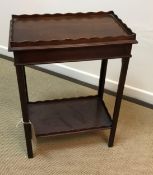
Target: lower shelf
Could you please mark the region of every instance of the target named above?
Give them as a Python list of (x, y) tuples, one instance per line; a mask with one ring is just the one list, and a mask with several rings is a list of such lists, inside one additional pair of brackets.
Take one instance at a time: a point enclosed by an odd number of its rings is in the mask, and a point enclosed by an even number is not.
[(32, 102), (28, 103), (28, 106), (29, 118), (33, 125), (35, 130), (36, 136), (41, 136), (52, 135), (68, 133), (73, 132), (77, 132), (90, 130), (95, 129), (106, 129), (111, 128), (112, 122), (111, 118), (107, 110), (103, 101), (97, 96), (90, 96), (86, 97), (72, 98), (68, 99), (56, 100), (41, 102)]

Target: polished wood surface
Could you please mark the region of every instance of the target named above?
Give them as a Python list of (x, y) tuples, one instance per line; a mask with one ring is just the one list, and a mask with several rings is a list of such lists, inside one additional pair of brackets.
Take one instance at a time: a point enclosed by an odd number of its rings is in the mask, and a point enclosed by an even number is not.
[[(112, 12), (85, 13), (69, 14), (55, 14), (51, 15), (47, 14), (43, 15), (13, 15), (12, 18), (10, 27), (9, 50), (14, 52), (14, 63), (16, 67), (16, 71), (17, 75), (24, 126), (28, 157), (33, 157), (32, 144), (31, 121), (33, 125), (37, 136), (43, 136), (61, 134), (86, 131), (98, 129), (110, 129), (110, 134), (108, 144), (109, 147), (113, 146), (117, 125), (123, 92), (129, 62), (131, 55), (132, 44), (137, 43), (136, 38), (136, 34)], [(25, 67), (26, 65), (51, 63), (73, 61), (83, 61), (86, 60), (100, 60), (102, 61), (100, 74), (98, 95), (93, 97), (82, 97), (67, 99), (55, 100), (40, 102), (29, 102), (26, 80)], [(107, 63), (109, 59), (122, 58), (122, 64), (116, 99), (112, 119), (110, 116), (103, 100), (103, 96), (105, 84), (105, 78), (107, 71)]]
[[(32, 17), (30, 16), (26, 18), (15, 18), (14, 27), (13, 40), (14, 42), (31, 41), (35, 41), (39, 40), (43, 41), (58, 40), (73, 39), (75, 40), (81, 38), (93, 38), (95, 37), (100, 38), (109, 37), (128, 36), (128, 33), (122, 28), (119, 25), (111, 15), (106, 15), (108, 16), (102, 15), (97, 15), (99, 16), (83, 17), (78, 19), (77, 17), (73, 16), (65, 18), (64, 16), (58, 17), (51, 16), (49, 17), (47, 16), (41, 17), (36, 16)], [(73, 33), (71, 32), (73, 29)]]
[(103, 101), (97, 96), (91, 96), (87, 97), (73, 98), (68, 99), (56, 100), (41, 102), (36, 102), (28, 104), (28, 109), (30, 121), (34, 124), (35, 132), (37, 136), (50, 135), (69, 133), (85, 131), (93, 129), (104, 129), (111, 128), (112, 123), (111, 118), (107, 110)]
[(71, 14), (39, 15), (13, 15), (12, 17), (10, 35), (10, 50), (20, 50), (22, 46), (22, 50), (26, 50), (33, 46), (33, 49), (39, 49), (45, 46), (52, 48), (73, 46), (74, 45), (93, 45), (98, 44), (103, 45), (113, 43), (134, 43), (136, 42), (135, 38), (135, 34), (121, 21), (113, 12), (99, 12), (97, 13), (83, 13)]
[(62, 48), (50, 49), (31, 50), (15, 51), (14, 50), (15, 64), (16, 65), (24, 65), (29, 64), (27, 65), (37, 64), (66, 62), (70, 62), (75, 61), (75, 62), (79, 61), (98, 60), (105, 59), (110, 58), (108, 59), (124, 58), (131, 57), (131, 52), (132, 44), (115, 44), (113, 45), (98, 46), (84, 47), (74, 47), (76, 48), (71, 47), (60, 49)]

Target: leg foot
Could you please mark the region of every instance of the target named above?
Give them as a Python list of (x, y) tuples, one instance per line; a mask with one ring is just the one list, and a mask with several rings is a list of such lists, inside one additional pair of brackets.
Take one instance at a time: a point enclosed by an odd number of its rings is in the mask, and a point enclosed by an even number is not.
[(26, 144), (27, 150), (28, 158), (33, 158), (32, 142), (32, 137), (31, 124), (24, 124), (25, 136), (26, 140)]

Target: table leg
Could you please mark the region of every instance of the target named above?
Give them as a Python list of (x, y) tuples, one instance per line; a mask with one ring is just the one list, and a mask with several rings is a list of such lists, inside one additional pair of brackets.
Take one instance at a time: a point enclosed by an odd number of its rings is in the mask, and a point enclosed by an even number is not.
[(100, 74), (99, 83), (98, 96), (103, 99), (104, 90), (105, 80), (106, 75), (107, 67), (108, 60), (107, 59), (103, 59), (101, 62), (101, 67)]
[(121, 103), (122, 98), (123, 94), (124, 86), (126, 78), (127, 71), (130, 58), (122, 58), (122, 65), (120, 75), (118, 87), (117, 91), (115, 104), (113, 116), (112, 123), (112, 127), (110, 133), (108, 145), (110, 147), (112, 147), (114, 142), (115, 134), (118, 120), (119, 114)]
[(27, 150), (28, 158), (32, 158), (33, 157), (32, 144), (31, 140), (32, 138), (32, 133), (31, 124), (29, 120), (28, 113), (27, 105), (28, 101), (27, 82), (26, 84), (26, 82), (25, 67), (22, 65), (16, 65), (16, 71), (18, 84), (19, 90), (20, 99), (22, 112), (24, 128), (26, 141)]

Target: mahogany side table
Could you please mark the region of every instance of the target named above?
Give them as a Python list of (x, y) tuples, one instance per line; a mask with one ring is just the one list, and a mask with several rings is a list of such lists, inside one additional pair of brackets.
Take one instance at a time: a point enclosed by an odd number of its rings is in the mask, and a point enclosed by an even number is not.
[[(19, 90), (24, 127), (26, 142), (28, 157), (33, 158), (32, 143), (32, 138), (31, 123), (33, 124), (36, 136), (56, 135), (60, 134), (71, 133), (102, 129), (110, 129), (110, 134), (108, 144), (109, 147), (113, 146), (120, 108), (123, 91), (131, 52), (132, 44), (137, 43), (136, 38), (136, 34), (131, 31), (114, 13), (111, 10), (110, 12), (84, 13), (79, 13), (73, 14), (69, 13), (65, 14), (48, 14), (40, 15), (36, 14), (32, 15), (12, 15), (12, 19), (10, 25), (9, 50), (14, 52), (14, 62), (16, 69)], [(25, 66), (29, 65), (49, 63), (73, 61), (84, 61), (87, 60), (102, 60), (101, 67), (98, 92), (96, 96), (81, 97), (65, 99), (58, 99), (47, 101), (30, 102), (28, 96), (25, 70)], [(122, 64), (114, 109), (113, 117), (111, 117), (104, 103), (103, 98), (105, 79), (108, 59), (115, 59), (117, 58), (121, 58)]]

